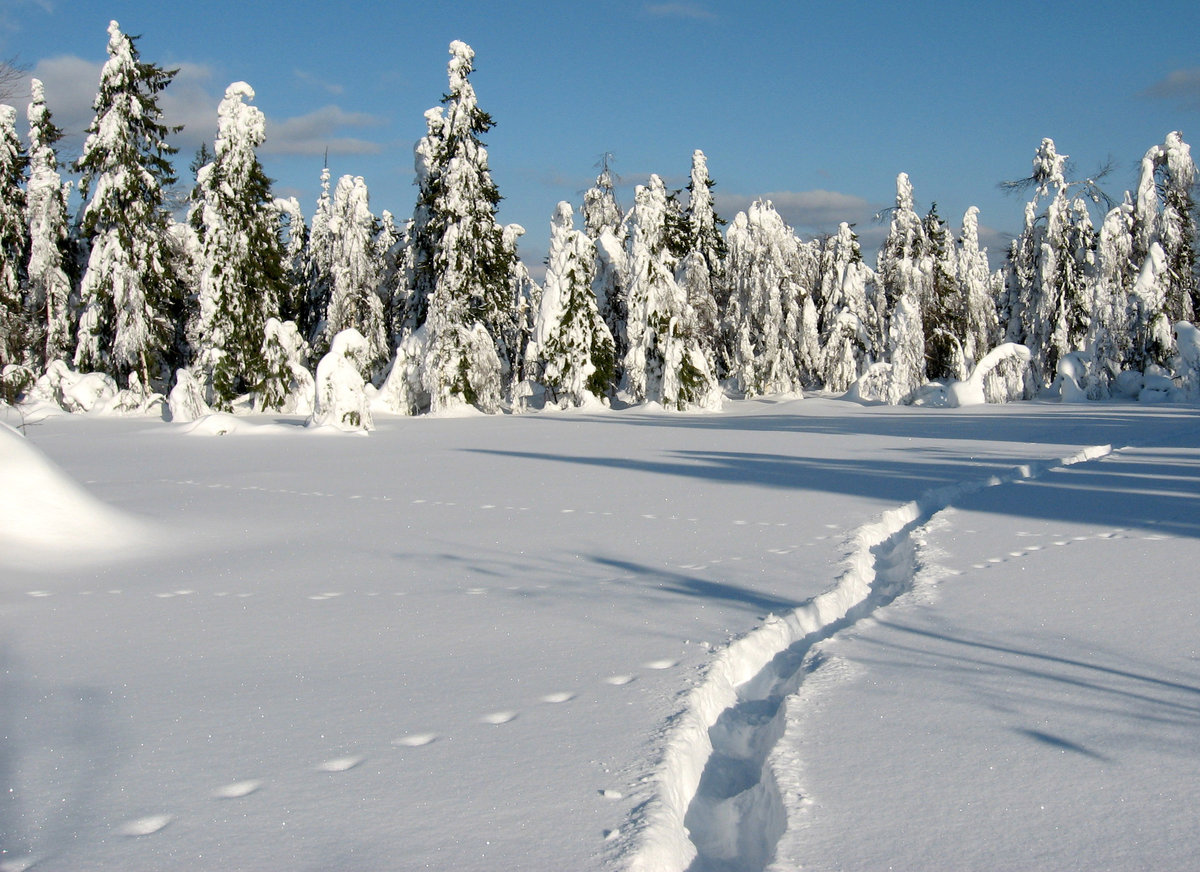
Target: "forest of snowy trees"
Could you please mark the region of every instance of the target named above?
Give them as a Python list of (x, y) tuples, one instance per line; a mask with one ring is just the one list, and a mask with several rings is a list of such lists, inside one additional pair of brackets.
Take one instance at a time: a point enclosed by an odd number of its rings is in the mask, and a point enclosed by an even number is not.
[(475, 52), (463, 42), (451, 42), (448, 93), (425, 117), (427, 132), (415, 147), (416, 201), (408, 220), (372, 213), (364, 178), (322, 174), (316, 210), (307, 223), (296, 199), (276, 199), (256, 154), (267, 129), (249, 84), (233, 82), (219, 105), (215, 139), (197, 155), (186, 220), (174, 216), (167, 193), (176, 181), (159, 97), (175, 73), (141, 59), (135, 41), (112, 22), (91, 125), (76, 165), (81, 208), (73, 221), (55, 145), (62, 138), (35, 78), (23, 144), (14, 108), (0, 105), (0, 367), (4, 399), (37, 398), (76, 410), (140, 413), (166, 406), (177, 421), (219, 410), (279, 410), (345, 429), (370, 428), (373, 409), (398, 414), (444, 413), (471, 406), (485, 413), (545, 407), (654, 402), (671, 409), (718, 409), (723, 398), (825, 390), (888, 403), (993, 402), (1050, 394), (1064, 398), (1200, 396), (1200, 335), (1190, 324), (1200, 307), (1194, 161), (1178, 131), (1145, 152), (1137, 189), (1110, 203), (1093, 180), (1068, 179), (1066, 159), (1048, 138), (1035, 151), (1024, 226), (995, 273), (979, 243), (978, 209), (968, 209), (956, 234), (934, 207), (918, 215), (911, 182), (900, 173), (889, 229), (874, 266), (865, 263), (851, 225), (820, 239), (800, 240), (768, 201), (758, 201), (727, 223), (716, 215), (705, 155), (694, 151), (686, 197), (652, 174), (623, 212), (606, 161), (579, 209), (564, 201), (553, 210), (545, 279), (539, 286), (516, 255), (522, 227), (497, 223), (499, 197), (482, 138), (493, 125), (470, 84)]

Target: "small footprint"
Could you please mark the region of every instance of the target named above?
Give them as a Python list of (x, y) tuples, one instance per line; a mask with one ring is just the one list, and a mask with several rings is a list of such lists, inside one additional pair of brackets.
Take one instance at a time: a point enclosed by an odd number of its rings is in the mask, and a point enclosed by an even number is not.
[(24, 872), (34, 867), (38, 860), (38, 858), (31, 856), (15, 856), (0, 862), (0, 872)]
[(393, 745), (408, 747), (420, 747), (430, 744), (435, 741), (439, 736), (435, 733), (420, 733), (418, 734), (413, 734), (398, 738), (392, 741)]
[(635, 676), (631, 675), (614, 675), (604, 679), (605, 683), (616, 686), (621, 686), (629, 684), (635, 680)]
[(325, 761), (318, 765), (317, 769), (320, 771), (334, 773), (347, 771), (356, 767), (364, 761), (365, 757), (358, 755), (351, 755), (332, 759)]
[(601, 797), (610, 800), (619, 800), (624, 798), (624, 794), (619, 791), (608, 789), (600, 789), (598, 792)]
[(256, 792), (262, 787), (262, 780), (250, 779), (232, 783), (218, 788), (212, 792), (213, 797), (219, 799), (232, 799), (244, 797)]
[(675, 667), (679, 661), (674, 659), (661, 659), (648, 662), (643, 664), (644, 668), (655, 670), (666, 670)]
[(169, 814), (159, 814), (144, 817), (128, 822), (120, 827), (119, 832), (123, 835), (136, 837), (154, 834), (166, 827), (172, 821), (173, 816)]
[(575, 698), (575, 694), (571, 692), (556, 692), (542, 696), (541, 701), (545, 703), (554, 704), (558, 704), (567, 702)]
[(517, 712), (513, 711), (505, 710), (491, 713), (486, 715), (482, 718), (482, 722), (494, 725), (500, 725), (508, 723), (514, 720), (517, 716)]

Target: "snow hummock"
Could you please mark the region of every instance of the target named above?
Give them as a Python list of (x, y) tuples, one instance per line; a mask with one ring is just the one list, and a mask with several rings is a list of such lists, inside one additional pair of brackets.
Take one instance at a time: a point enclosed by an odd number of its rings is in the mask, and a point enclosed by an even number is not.
[(99, 501), (71, 479), (15, 429), (0, 421), (0, 561), (24, 565), (73, 565), (129, 554), (147, 543), (149, 531), (144, 524)]

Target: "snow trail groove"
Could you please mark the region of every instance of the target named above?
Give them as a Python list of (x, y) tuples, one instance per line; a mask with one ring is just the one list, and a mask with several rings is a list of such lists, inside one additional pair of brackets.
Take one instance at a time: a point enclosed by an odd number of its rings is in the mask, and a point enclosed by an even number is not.
[(627, 868), (632, 872), (759, 872), (766, 867), (786, 826), (786, 809), (766, 759), (784, 730), (782, 701), (797, 690), (812, 667), (805, 662), (812, 646), (875, 612), (912, 587), (916, 566), (916, 546), (912, 534), (957, 499), (986, 488), (1039, 477), (1050, 470), (1102, 458), (1112, 453), (1112, 445), (1091, 446), (1066, 457), (1020, 465), (1002, 474), (929, 491), (859, 527), (848, 540), (852, 550), (834, 586), (781, 617), (773, 615), (718, 653), (669, 725), (661, 758), (654, 772), (655, 794), (634, 812), (633, 843)]

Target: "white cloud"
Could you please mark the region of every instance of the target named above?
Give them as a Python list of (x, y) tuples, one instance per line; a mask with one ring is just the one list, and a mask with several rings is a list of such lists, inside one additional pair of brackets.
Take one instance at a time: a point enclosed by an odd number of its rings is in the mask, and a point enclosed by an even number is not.
[(1143, 91), (1141, 95), (1155, 98), (1177, 101), (1183, 108), (1191, 110), (1200, 110), (1200, 67), (1174, 70), (1161, 80)]
[(293, 70), (294, 76), (302, 82), (311, 85), (332, 95), (342, 95), (345, 91), (345, 87), (339, 84), (328, 82), (320, 79), (314, 75), (306, 71), (297, 68)]
[(60, 56), (39, 61), (32, 71), (30, 76), (40, 79), (44, 84), (47, 106), (55, 123), (72, 139), (78, 139), (81, 145), (83, 133), (93, 117), (92, 105), (96, 95), (102, 64), (88, 61), (72, 56)]
[(381, 152), (383, 148), (380, 143), (337, 134), (345, 128), (358, 128), (374, 126), (384, 123), (382, 118), (365, 113), (347, 112), (339, 107), (330, 105), (304, 115), (279, 121), (268, 118), (266, 140), (260, 151), (265, 154), (317, 155), (327, 151), (337, 154), (372, 154)]
[(857, 224), (860, 229), (870, 222), (879, 208), (861, 197), (834, 191), (815, 190), (811, 191), (776, 191), (753, 196), (719, 193), (715, 197), (718, 210), (727, 219), (737, 212), (746, 209), (755, 199), (769, 200), (788, 224), (798, 231), (820, 232), (834, 232), (842, 221)]
[[(47, 104), (54, 121), (66, 134), (63, 151), (67, 158), (74, 157), (82, 147), (86, 129), (93, 119), (93, 106), (103, 64), (71, 56), (60, 56), (39, 61), (30, 75), (43, 81)], [(207, 66), (194, 64), (181, 64), (173, 81), (158, 97), (163, 123), (172, 127), (182, 125), (185, 130), (170, 137), (171, 143), (184, 151), (197, 148), (201, 141), (210, 140), (215, 133), (218, 98), (208, 91), (213, 74)]]
[(170, 137), (170, 142), (181, 150), (181, 157), (189, 157), (204, 142), (211, 142), (215, 136), (217, 127), (217, 109), (223, 90), (223, 85), (218, 95), (213, 93), (213, 73), (209, 67), (197, 64), (184, 63), (177, 66), (178, 71), (170, 86), (160, 93), (159, 104), (163, 114), (163, 122), (170, 126), (183, 126), (183, 131)]
[(698, 20), (717, 20), (717, 15), (701, 6), (693, 3), (673, 2), (675, 3), (660, 3), (648, 4), (643, 7), (644, 13), (652, 17)]

